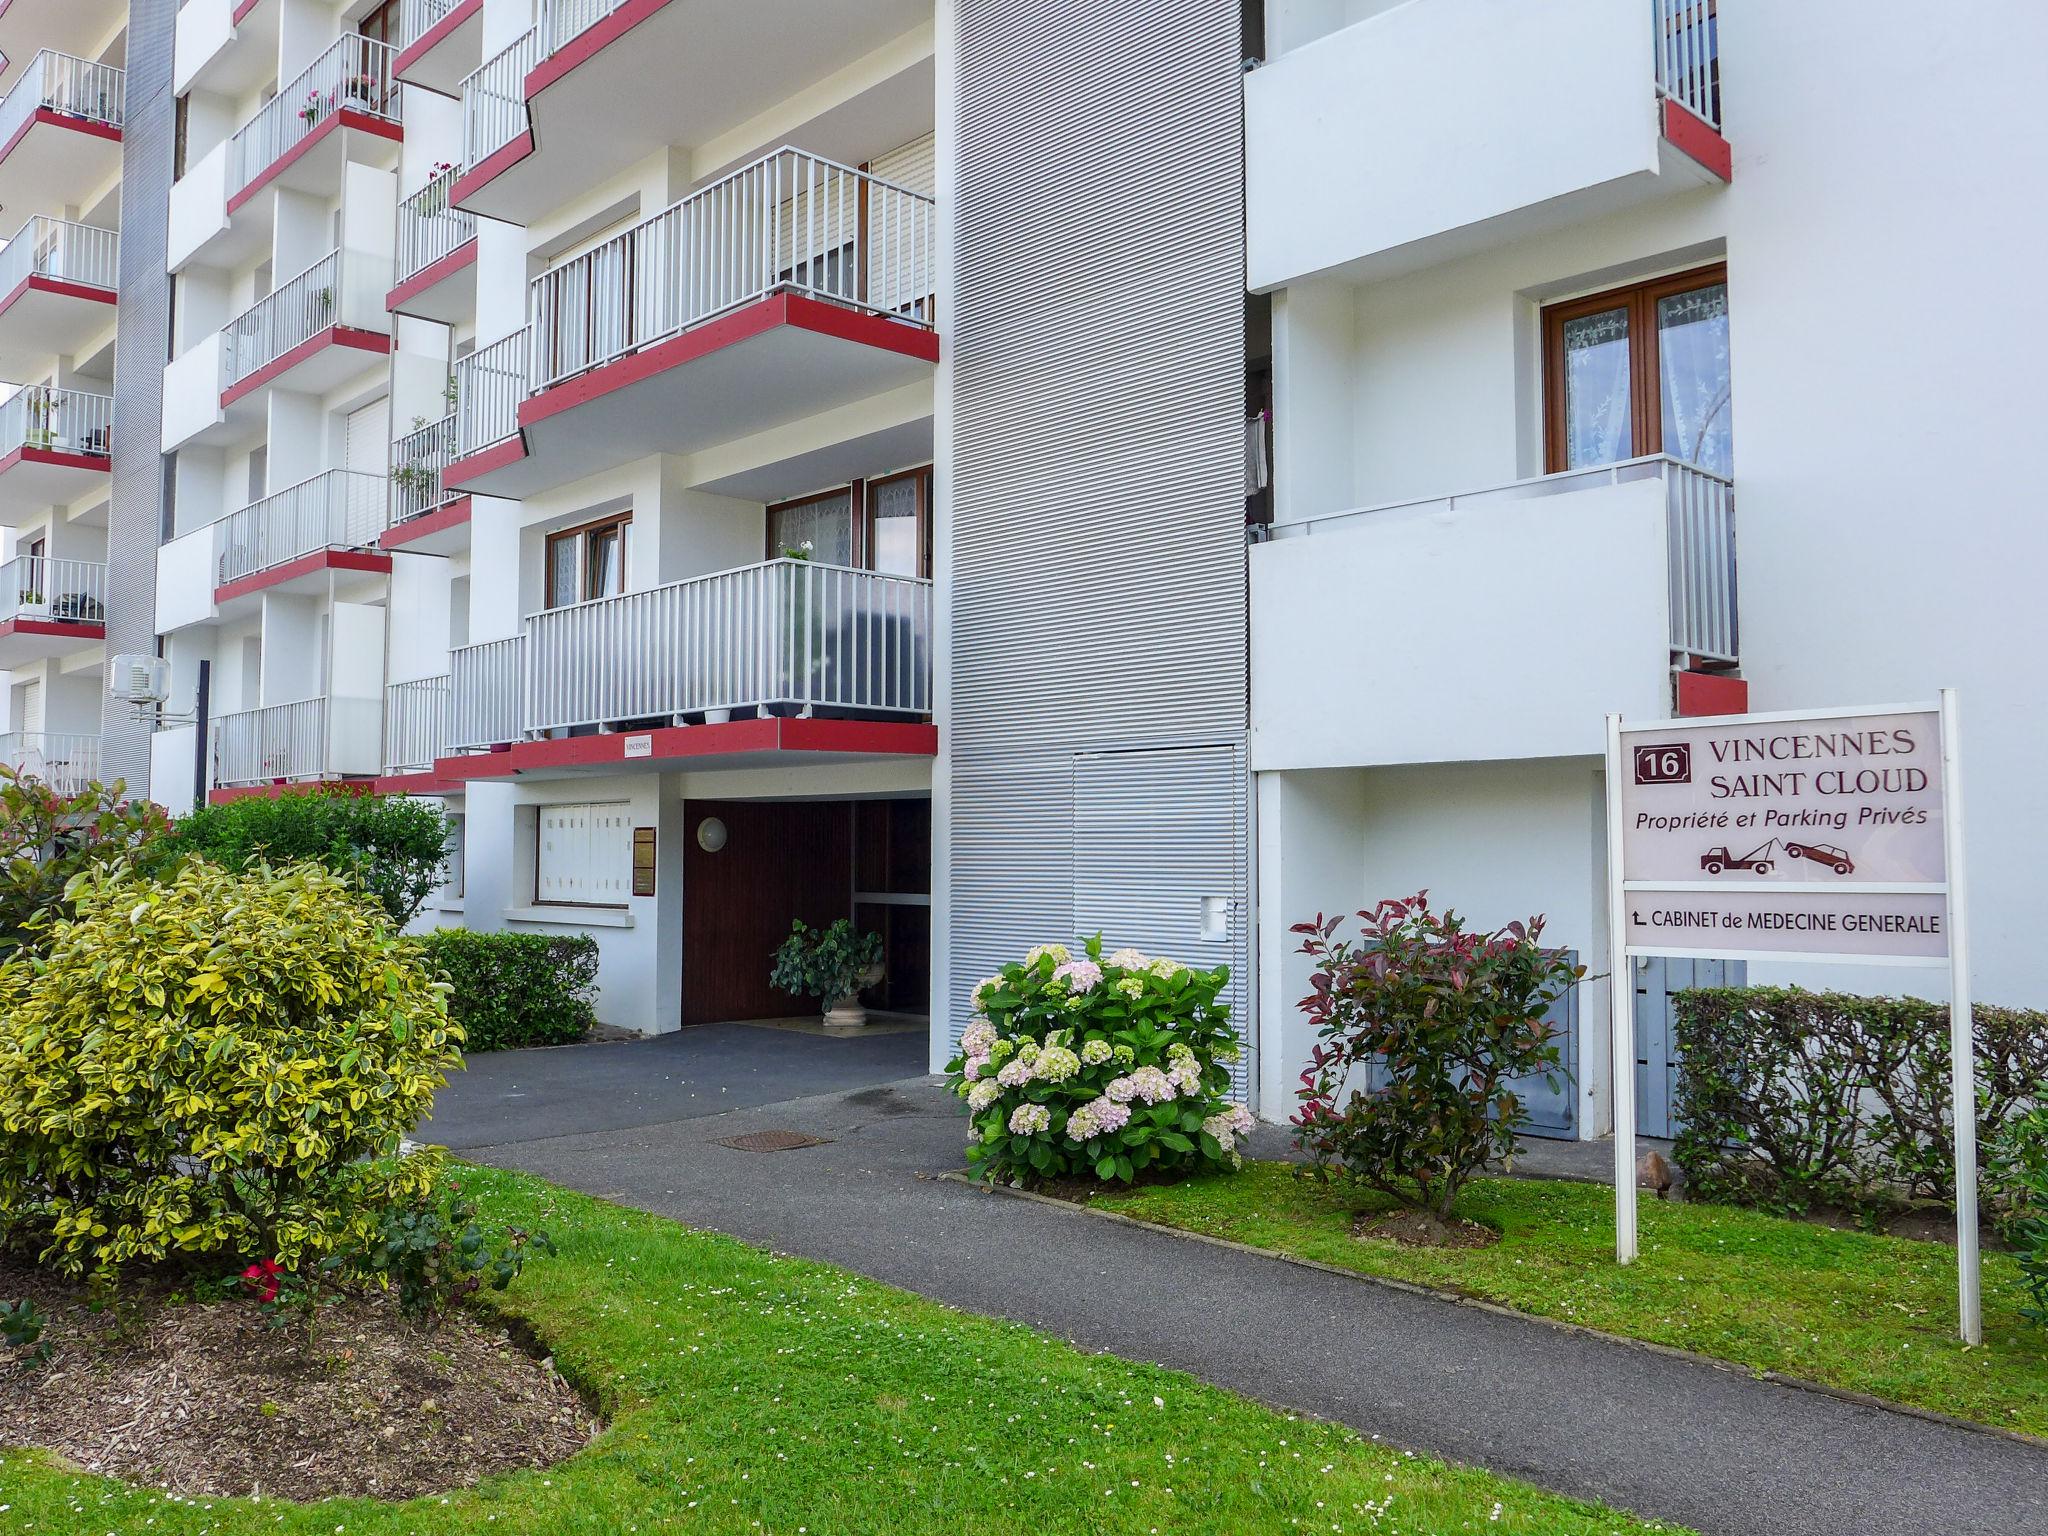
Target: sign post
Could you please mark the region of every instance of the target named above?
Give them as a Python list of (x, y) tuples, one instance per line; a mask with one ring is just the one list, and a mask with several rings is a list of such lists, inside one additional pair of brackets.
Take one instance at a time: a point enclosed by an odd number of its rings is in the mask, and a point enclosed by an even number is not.
[(1962, 1336), (1974, 1344), (1981, 1334), (1976, 1214), (1975, 1103), (1954, 695), (1946, 689), (1934, 705), (1703, 718), (1632, 725), (1608, 716), (1607, 775), (1610, 976), (1618, 1261), (1627, 1264), (1637, 1256), (1636, 1132), (1632, 960), (1649, 955), (1947, 968), (1950, 974), (1952, 1078)]

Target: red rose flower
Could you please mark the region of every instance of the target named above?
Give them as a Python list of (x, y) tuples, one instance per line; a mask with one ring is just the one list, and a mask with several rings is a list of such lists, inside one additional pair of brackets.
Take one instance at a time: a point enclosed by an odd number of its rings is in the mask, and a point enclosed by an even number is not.
[(240, 1275), (244, 1285), (259, 1301), (267, 1303), (275, 1301), (278, 1295), (281, 1266), (274, 1261), (267, 1260), (252, 1264)]

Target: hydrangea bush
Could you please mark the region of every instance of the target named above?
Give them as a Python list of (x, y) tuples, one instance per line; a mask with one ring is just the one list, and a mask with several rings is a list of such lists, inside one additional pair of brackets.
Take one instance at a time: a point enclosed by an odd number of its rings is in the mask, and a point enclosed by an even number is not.
[(1125, 948), (1104, 957), (1098, 935), (1078, 958), (1062, 945), (1041, 945), (976, 986), (975, 1019), (963, 1035), (947, 1079), (969, 1108), (969, 1162), (984, 1179), (1024, 1182), (1075, 1176), (1128, 1182), (1144, 1171), (1181, 1175), (1242, 1164), (1236, 1143), (1253, 1127), (1248, 1110), (1230, 1102), (1228, 1065), (1240, 1055), (1227, 1006), (1218, 1001), (1228, 970), (1201, 971)]

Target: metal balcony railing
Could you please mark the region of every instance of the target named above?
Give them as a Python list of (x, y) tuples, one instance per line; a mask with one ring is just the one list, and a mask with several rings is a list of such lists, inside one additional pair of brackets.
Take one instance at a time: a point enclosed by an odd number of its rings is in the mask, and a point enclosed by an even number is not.
[(1280, 539), (1357, 529), (1388, 513), (1436, 509), (1448, 511), (1478, 503), (1540, 499), (1610, 485), (1658, 478), (1665, 486), (1667, 567), (1669, 584), (1669, 645), (1674, 659), (1734, 666), (1740, 661), (1734, 487), (1729, 477), (1667, 455), (1652, 455), (1448, 495), (1330, 513), (1273, 525), (1269, 536)]
[(124, 123), (125, 95), (125, 70), (47, 49), (39, 52), (0, 104), (0, 146), (10, 145), (36, 111), (46, 109), (70, 117), (117, 128)]
[(521, 635), (457, 648), (451, 651), (448, 745), (451, 751), (477, 751), (522, 740), (525, 638)]
[(382, 701), (373, 698), (319, 697), (218, 716), (212, 731), (213, 783), (220, 788), (330, 778), (342, 772), (337, 746), (343, 743), (374, 742), (382, 726)]
[(403, 0), (400, 13), (400, 49), (410, 47), (447, 16), (458, 4), (460, 0)]
[(441, 475), (455, 454), (457, 417), (452, 413), (438, 421), (416, 429), (397, 440), (392, 451), (390, 527), (440, 508), (455, 497), (443, 490)]
[(1717, 0), (1653, 0), (1657, 33), (1656, 83), (1660, 94), (1680, 104), (1718, 131), (1721, 125)]
[(387, 477), (356, 471), (331, 469), (226, 515), (215, 524), (217, 585), (224, 585), (321, 550), (371, 547), (386, 524)]
[(474, 168), (499, 149), (512, 142), (528, 125), (524, 85), (527, 74), (545, 58), (541, 28), (535, 27), (482, 64), (462, 80), (463, 126), (463, 159), (466, 166)]
[(398, 204), (395, 275), (400, 283), (418, 274), (475, 238), (477, 225), (473, 215), (450, 205), (451, 188), (461, 173), (460, 167), (450, 167), (429, 181), (426, 185)]
[(384, 733), (384, 768), (390, 774), (431, 772), (438, 756), (446, 755), (449, 717), (450, 675), (445, 675), (387, 685), (385, 696)]
[(118, 283), (119, 235), (114, 231), (42, 216), (31, 218), (0, 251), (0, 300), (4, 300), (32, 276), (114, 292)]
[(97, 625), (105, 624), (106, 564), (100, 562), (40, 556), (19, 556), (0, 566), (0, 622), (17, 619)]
[(39, 778), (59, 794), (76, 795), (100, 778), (100, 737), (95, 734), (36, 732), (0, 733), (0, 761), (23, 773)]
[(785, 147), (729, 174), (602, 245), (543, 274), (532, 282), (532, 384), (535, 392), (671, 336), (741, 304), (785, 288), (930, 328), (932, 318), (934, 207), (932, 198), (800, 150)]
[(24, 448), (102, 458), (110, 458), (113, 399), (107, 396), (44, 385), (20, 387), (0, 404), (0, 458)]
[(457, 360), (456, 453), (460, 458), (518, 434), (518, 407), (528, 394), (530, 328), (524, 328)]
[(232, 198), (246, 189), (338, 110), (350, 110), (398, 122), (398, 94), (391, 67), (395, 52), (389, 43), (356, 34), (346, 34), (338, 38), (231, 137), (229, 151), (227, 195)]
[(626, 4), (628, 0), (544, 0), (541, 25), (548, 54), (556, 51), (585, 31)]

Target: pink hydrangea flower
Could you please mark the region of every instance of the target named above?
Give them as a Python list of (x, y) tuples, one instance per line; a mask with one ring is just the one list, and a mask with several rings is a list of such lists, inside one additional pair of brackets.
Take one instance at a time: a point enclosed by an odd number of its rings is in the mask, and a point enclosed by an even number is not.
[(1050, 1110), (1042, 1104), (1028, 1103), (1017, 1107), (1009, 1116), (1008, 1127), (1013, 1134), (1039, 1134), (1050, 1128)]
[(989, 1066), (989, 1058), (985, 1055), (975, 1055), (967, 1058), (962, 1067), (963, 1079), (969, 1083), (976, 1081)]
[(1085, 958), (1065, 961), (1054, 969), (1052, 980), (1056, 981), (1065, 980), (1072, 992), (1081, 993), (1091, 990), (1102, 981), (1102, 968), (1094, 962)]
[(1032, 1074), (1031, 1063), (1019, 1057), (1008, 1062), (998, 1071), (996, 1081), (1005, 1088), (1021, 1088), (1030, 1081)]
[(1067, 1126), (1067, 1135), (1072, 1141), (1085, 1142), (1098, 1136), (1119, 1131), (1129, 1123), (1130, 1111), (1127, 1106), (1106, 1098), (1099, 1098), (1079, 1107), (1070, 1114)]

